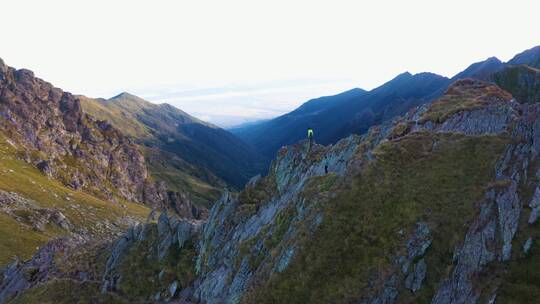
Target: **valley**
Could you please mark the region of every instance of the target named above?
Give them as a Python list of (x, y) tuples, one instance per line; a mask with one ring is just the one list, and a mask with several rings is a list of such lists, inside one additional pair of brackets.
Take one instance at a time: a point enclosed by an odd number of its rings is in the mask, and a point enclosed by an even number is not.
[[(524, 51), (505, 63), (493, 57), (474, 64), (451, 78), (429, 73), (402, 73), (374, 90), (353, 89), (337, 95), (310, 100), (291, 113), (230, 132), (196, 118), (168, 104), (155, 104), (125, 92), (107, 100), (70, 94), (37, 77), (29, 70), (11, 68), (0, 60), (0, 296), (0, 303), (350, 303), (373, 304), (423, 303), (442, 304), (479, 303), (536, 303), (540, 294), (540, 284), (534, 271), (540, 260), (538, 219), (540, 210), (540, 98), (539, 76), (540, 46)], [(315, 129), (314, 144), (306, 139), (305, 129)]]

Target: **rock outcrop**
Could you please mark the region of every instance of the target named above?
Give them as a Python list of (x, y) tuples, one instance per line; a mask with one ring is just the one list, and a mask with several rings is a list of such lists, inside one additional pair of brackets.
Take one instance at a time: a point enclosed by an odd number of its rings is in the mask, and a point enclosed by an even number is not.
[[(101, 278), (102, 291), (122, 295), (131, 300), (182, 303), (353, 303), (377, 304), (406, 303), (492, 303), (506, 300), (516, 286), (504, 282), (522, 269), (515, 266), (534, 261), (538, 254), (534, 240), (539, 235), (535, 225), (538, 215), (540, 186), (540, 104), (519, 104), (510, 95), (493, 84), (474, 80), (464, 80), (454, 84), (439, 101), (412, 110), (404, 116), (371, 129), (362, 136), (350, 136), (331, 146), (311, 145), (305, 141), (281, 149), (267, 176), (254, 178), (240, 194), (226, 192), (212, 208), (207, 220), (179, 219), (162, 213), (156, 222), (135, 227), (109, 247)], [(1, 286), (19, 286), (15, 275)], [(4, 274), (14, 272), (5, 268)]]
[(82, 112), (80, 98), (62, 90), (34, 76), (33, 72), (23, 69), (17, 70), (0, 63), (0, 130), (20, 146), (21, 158), (33, 164), (47, 176), (58, 179), (74, 189), (83, 189), (95, 195), (113, 200), (117, 197), (161, 208), (174, 210), (192, 218), (201, 216), (184, 193), (168, 191), (161, 183), (157, 184), (149, 180), (145, 160), (138, 147), (108, 122), (96, 119)]
[(55, 257), (58, 253), (70, 251), (74, 250), (81, 243), (73, 240), (61, 239), (56, 239), (39, 249), (38, 251), (29, 261), (23, 262), (16, 260), (12, 263), (3, 269), (3, 278), (0, 282), (0, 303), (5, 303), (19, 293), (39, 283), (47, 281), (58, 275), (58, 270), (55, 263)]
[(51, 223), (67, 231), (71, 231), (72, 225), (70, 222), (60, 210), (47, 208), (40, 208), (34, 201), (26, 199), (15, 193), (10, 193), (0, 190), (0, 211), (15, 219), (17, 221), (26, 225), (28, 225), (39, 231), (44, 231), (47, 224)]
[(112, 197), (113, 193), (129, 200), (140, 201), (139, 191), (147, 176), (144, 160), (138, 149), (106, 122), (98, 121), (82, 113), (79, 100), (69, 93), (63, 91), (40, 79), (36, 78), (32, 72), (24, 69), (18, 70), (4, 66), (0, 75), (0, 113), (2, 130), (21, 144), (30, 155), (30, 159), (42, 171), (61, 180), (74, 188), (83, 188)]

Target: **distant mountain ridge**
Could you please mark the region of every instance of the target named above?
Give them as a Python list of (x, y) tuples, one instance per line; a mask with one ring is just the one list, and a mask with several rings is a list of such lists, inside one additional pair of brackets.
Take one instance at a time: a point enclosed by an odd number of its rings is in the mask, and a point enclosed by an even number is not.
[(307, 139), (280, 149), (266, 176), (254, 179), (239, 193), (226, 193), (214, 205), (206, 222), (181, 219), (162, 213), (156, 221), (134, 227), (109, 246), (93, 246), (62, 240), (50, 242), (28, 260), (11, 262), (0, 275), (0, 301), (13, 299), (13, 303), (74, 302), (90, 299), (89, 303), (347, 303), (427, 303), (438, 304), (485, 303), (537, 303), (540, 285), (536, 271), (540, 261), (539, 247), (540, 187), (538, 136), (540, 132), (540, 103), (524, 104), (515, 101), (513, 96), (493, 83), (465, 78), (454, 83), (434, 102), (411, 109), (404, 115), (374, 126), (363, 136), (351, 135), (332, 145), (309, 144)]
[(518, 54), (509, 61), (508, 64), (513, 65), (527, 65), (531, 67), (538, 68), (540, 68), (540, 46), (537, 46), (530, 49), (524, 51)]
[(162, 209), (172, 209), (187, 216), (193, 217), (191, 202), (182, 190), (172, 191), (150, 178), (144, 156), (136, 145), (118, 129), (107, 122), (89, 115), (82, 110), (80, 97), (64, 91), (35, 76), (31, 70), (10, 68), (0, 59), (0, 133), (13, 143), (18, 157), (39, 170), (51, 179), (55, 179), (75, 190), (82, 190), (102, 199), (115, 201), (124, 200), (141, 203)]
[(421, 73), (413, 75), (407, 72), (399, 75), (390, 81), (379, 87), (368, 92), (361, 89), (354, 89), (332, 96), (322, 97), (308, 101), (295, 110), (289, 113), (264, 123), (232, 131), (252, 145), (260, 152), (266, 156), (271, 157), (281, 146), (291, 144), (305, 137), (305, 130), (310, 126), (315, 129), (317, 142), (324, 144), (330, 144), (352, 133), (363, 133), (371, 126), (401, 113), (414, 106), (427, 102), (426, 97), (432, 95), (450, 82), (446, 77), (430, 73)]
[(460, 79), (471, 78), (492, 81), (493, 75), (515, 65), (520, 65), (524, 64), (534, 68), (540, 68), (540, 46), (521, 52), (508, 62), (504, 63), (494, 56), (471, 65), (450, 79), (433, 73), (421, 73), (413, 75), (408, 72), (403, 73), (382, 85), (370, 91), (355, 89), (335, 95), (318, 98), (310, 100), (291, 112), (265, 122), (230, 130), (255, 147), (259, 152), (272, 159), (280, 147), (291, 144), (306, 136), (305, 131), (308, 127), (314, 128), (316, 141), (323, 144), (331, 144), (351, 134), (362, 134), (370, 127), (407, 112), (411, 108), (434, 100), (443, 95), (449, 85)]
[[(211, 124), (198, 119), (175, 107), (168, 104), (154, 104), (134, 95), (125, 92), (109, 99), (84, 99), (82, 104), (85, 111), (96, 117), (109, 121), (123, 131), (137, 142), (148, 149), (152, 148), (153, 157), (161, 153), (161, 158), (157, 157), (156, 161), (167, 159), (176, 159), (178, 163), (189, 164), (192, 168), (188, 170), (184, 167), (181, 171), (190, 171), (192, 175), (210, 185), (225, 186), (225, 182), (237, 188), (241, 188), (247, 180), (261, 171), (264, 163), (263, 158), (255, 152), (253, 148), (229, 132)], [(170, 176), (165, 179), (172, 186), (179, 181)], [(155, 175), (164, 174), (163, 165), (160, 170), (155, 170)], [(173, 175), (178, 175), (178, 170), (174, 170)], [(219, 196), (218, 191), (213, 191)]]

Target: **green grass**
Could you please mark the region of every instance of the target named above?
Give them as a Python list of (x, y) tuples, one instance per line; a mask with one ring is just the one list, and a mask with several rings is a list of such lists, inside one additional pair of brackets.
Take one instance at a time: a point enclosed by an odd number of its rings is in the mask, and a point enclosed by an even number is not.
[[(97, 236), (102, 232), (96, 227), (96, 223), (105, 221), (114, 222), (121, 218), (129, 216), (141, 221), (145, 220), (149, 212), (149, 208), (141, 204), (133, 203), (117, 198), (117, 203), (103, 200), (82, 191), (78, 191), (68, 188), (58, 181), (50, 179), (32, 166), (19, 159), (17, 149), (9, 144), (0, 132), (0, 189), (9, 192), (15, 192), (23, 197), (35, 201), (39, 207), (48, 208), (57, 208), (78, 228), (84, 228), (92, 234)], [(27, 259), (35, 248), (53, 237), (65, 234), (66, 232), (49, 225), (44, 233), (34, 231), (26, 228), (20, 223), (14, 221), (6, 215), (0, 213), (0, 221), (4, 224), (0, 228), (2, 232), (0, 240), (0, 247), (6, 250), (0, 250), (0, 265), (10, 260), (15, 254)], [(24, 239), (28, 241), (17, 241), (16, 239)]]
[(83, 111), (99, 119), (108, 121), (114, 125), (126, 135), (137, 138), (146, 138), (151, 137), (151, 133), (148, 127), (147, 127), (142, 123), (138, 121), (133, 112), (133, 111), (138, 109), (133, 109), (129, 111), (116, 106), (110, 105), (109, 106), (105, 103), (102, 103), (97, 100), (82, 96), (78, 96), (81, 100), (81, 104)]
[(100, 292), (100, 282), (78, 282), (67, 279), (54, 279), (41, 284), (22, 293), (13, 300), (8, 303), (13, 304), (110, 304), (117, 304), (130, 303), (110, 293), (104, 294)]
[(462, 80), (450, 86), (446, 93), (438, 100), (432, 103), (428, 110), (422, 116), (420, 120), (423, 122), (428, 121), (432, 121), (438, 123), (442, 123), (450, 116), (458, 112), (480, 108), (494, 102), (508, 101), (513, 97), (495, 85), (485, 82), (476, 81), (472, 84), (473, 80)]
[(531, 103), (540, 102), (540, 70), (527, 66), (521, 65), (519, 66), (511, 66), (493, 75), (494, 82), (505, 90), (509, 92), (521, 103)]
[[(489, 269), (488, 274), (495, 273), (500, 280), (500, 285), (497, 299), (497, 303), (509, 303), (513, 304), (522, 303), (536, 303), (540, 297), (540, 273), (536, 270), (540, 269), (540, 248), (539, 244), (540, 236), (540, 221), (530, 226), (527, 221), (530, 215), (530, 209), (524, 207), (521, 219), (520, 228), (513, 241), (512, 260), (507, 263), (500, 265), (495, 269)], [(531, 236), (533, 240), (533, 244), (528, 254), (524, 254), (522, 247), (525, 242)], [(521, 196), (524, 202), (528, 202), (531, 196), (523, 195), (523, 190)], [(532, 186), (537, 183), (531, 183)]]
[(499, 137), (469, 137), (451, 134), (421, 134), (415, 133), (401, 139), (384, 143), (374, 153), (378, 160), (370, 164), (359, 176), (355, 177), (340, 195), (326, 204), (325, 219), (312, 239), (301, 240), (303, 249), (284, 272), (273, 275), (267, 283), (257, 288), (243, 300), (248, 303), (346, 303), (360, 299), (370, 288), (368, 282), (383, 280), (392, 264), (390, 258), (402, 249), (406, 238), (399, 238), (398, 230), (404, 229), (410, 233), (417, 221), (427, 221), (432, 226), (434, 241), (426, 257), (428, 265), (428, 282), (417, 296), (406, 292), (401, 293), (404, 302), (421, 303), (429, 302), (434, 293), (438, 279), (447, 274), (452, 264), (452, 253), (455, 247), (462, 239), (468, 222), (474, 217), (477, 203), (482, 197), (493, 174), (493, 168), (507, 141)]
[(162, 151), (158, 149), (152, 149), (145, 146), (143, 150), (149, 173), (152, 179), (165, 182), (169, 190), (180, 191), (189, 193), (191, 198), (195, 204), (210, 208), (214, 202), (218, 200), (222, 192), (225, 187), (224, 183), (207, 170), (201, 168), (197, 168), (189, 164), (173, 154)]
[(38, 247), (43, 244), (49, 239), (50, 235), (37, 232), (19, 223), (7, 215), (0, 213), (0, 268), (14, 259), (16, 255), (24, 259), (31, 257)]
[[(119, 284), (119, 293), (133, 300), (147, 300), (146, 298), (159, 290), (166, 290), (170, 284), (176, 280), (179, 282), (179, 288), (188, 286), (195, 278), (195, 263), (196, 251), (193, 243), (187, 242), (182, 249), (178, 249), (177, 245), (172, 246), (163, 260), (159, 261), (157, 249), (160, 240), (157, 235), (157, 226), (153, 225), (147, 235), (145, 240), (137, 243), (129, 249), (127, 256), (122, 260), (119, 271), (122, 275), (122, 279)], [(164, 274), (162, 280), (159, 279), (159, 273), (164, 269)]]
[[(220, 196), (225, 183), (205, 168), (194, 166), (174, 154), (166, 152), (156, 148), (150, 148), (146, 145), (156, 147), (162, 144), (164, 140), (159, 133), (165, 130), (172, 132), (177, 136), (181, 133), (175, 132), (175, 127), (171, 125), (166, 125), (152, 116), (148, 116), (147, 111), (158, 113), (162, 113), (159, 106), (145, 101), (133, 96), (112, 101), (101, 101), (81, 96), (81, 104), (85, 112), (99, 119), (108, 121), (140, 145), (144, 153), (150, 177), (154, 180), (165, 182), (168, 189), (175, 191), (184, 191), (191, 194), (191, 197), (195, 204), (209, 208)], [(149, 119), (149, 125), (158, 124), (152, 128), (145, 124), (143, 119)]]

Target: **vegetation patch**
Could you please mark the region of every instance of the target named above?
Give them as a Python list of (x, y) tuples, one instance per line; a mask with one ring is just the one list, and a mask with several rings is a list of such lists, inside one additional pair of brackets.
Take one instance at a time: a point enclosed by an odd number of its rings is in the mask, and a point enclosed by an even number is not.
[(412, 133), (396, 141), (390, 141), (380, 145), (374, 152), (376, 159), (335, 198), (327, 203), (323, 222), (310, 240), (306, 238), (303, 248), (284, 272), (273, 275), (267, 283), (255, 289), (245, 298), (254, 303), (346, 303), (357, 301), (373, 287), (372, 283), (380, 282), (393, 266), (393, 259), (405, 244), (407, 234), (400, 236), (399, 230), (411, 231), (419, 220), (429, 222), (434, 241), (426, 257), (428, 266), (428, 283), (415, 295), (407, 291), (400, 292), (402, 302), (425, 303), (430, 301), (440, 278), (451, 269), (453, 248), (461, 242), (468, 223), (475, 215), (476, 203), (483, 198), (485, 187), (492, 178), (495, 163), (502, 152), (507, 141), (503, 138), (491, 136), (471, 137), (455, 134)]
[(442, 123), (449, 117), (454, 114), (462, 111), (478, 109), (489, 104), (500, 102), (506, 102), (512, 99), (511, 95), (497, 86), (493, 84), (476, 80), (466, 79), (457, 82), (450, 86), (445, 94), (438, 100), (432, 103), (428, 110), (421, 116), (420, 122), (431, 121), (437, 123)]
[(493, 75), (493, 79), (497, 85), (509, 92), (521, 103), (534, 103), (540, 101), (540, 70), (524, 65), (520, 65), (518, 66), (511, 66)]
[[(77, 191), (67, 187), (58, 181), (50, 179), (31, 165), (20, 159), (17, 147), (13, 145), (0, 133), (0, 189), (9, 192), (14, 192), (25, 198), (35, 201), (39, 207), (59, 209), (74, 226), (74, 231), (85, 231), (88, 235), (111, 237), (111, 231), (99, 224), (117, 225), (116, 229), (121, 229), (127, 225), (123, 220), (128, 217), (133, 220), (144, 221), (151, 210), (146, 206), (117, 198), (116, 203), (100, 199), (83, 191)], [(47, 225), (45, 231), (39, 232), (29, 228), (23, 223), (17, 222), (7, 215), (0, 212), (0, 268), (17, 255), (24, 259), (28, 258), (35, 252), (36, 248), (54, 237), (65, 235), (66, 231)]]
[(25, 291), (9, 303), (12, 304), (71, 304), (75, 303), (80, 304), (123, 304), (128, 302), (111, 293), (100, 293), (100, 282), (79, 282), (68, 279), (54, 279)]
[(119, 293), (126, 296), (131, 299), (147, 300), (148, 295), (153, 295), (156, 291), (165, 290), (173, 281), (178, 281), (179, 285), (179, 289), (186, 287), (195, 279), (195, 262), (196, 254), (195, 245), (190, 241), (186, 242), (181, 250), (177, 245), (171, 246), (164, 259), (159, 260), (158, 255), (158, 248), (160, 239), (158, 238), (156, 225), (152, 225), (151, 229), (148, 233), (146, 239), (140, 242), (135, 243), (129, 250), (126, 256), (122, 261), (118, 271), (123, 276), (119, 283)]

